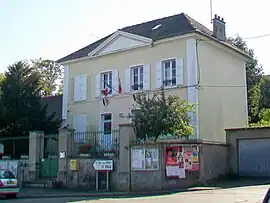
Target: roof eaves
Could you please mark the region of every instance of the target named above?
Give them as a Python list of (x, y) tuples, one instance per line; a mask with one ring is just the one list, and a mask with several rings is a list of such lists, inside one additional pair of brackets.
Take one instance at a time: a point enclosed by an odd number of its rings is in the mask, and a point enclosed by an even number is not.
[(246, 53), (234, 46), (233, 46), (227, 42), (225, 42), (221, 41), (216, 38), (212, 36), (197, 29), (195, 32), (204, 36), (212, 40), (225, 46), (228, 48), (229, 48), (235, 51), (245, 57), (249, 59), (251, 59), (251, 57)]

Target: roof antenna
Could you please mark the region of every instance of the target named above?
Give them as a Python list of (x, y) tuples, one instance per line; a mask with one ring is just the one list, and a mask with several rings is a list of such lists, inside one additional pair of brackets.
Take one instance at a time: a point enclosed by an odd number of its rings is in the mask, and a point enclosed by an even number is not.
[(212, 9), (212, 0), (210, 0), (210, 19), (211, 19), (210, 23), (212, 24), (213, 21), (212, 16), (213, 18)]

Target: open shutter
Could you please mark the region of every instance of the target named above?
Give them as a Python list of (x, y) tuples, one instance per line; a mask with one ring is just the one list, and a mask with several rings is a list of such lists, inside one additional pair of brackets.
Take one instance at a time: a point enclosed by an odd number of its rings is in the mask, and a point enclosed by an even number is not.
[(87, 100), (87, 75), (81, 75), (80, 78), (80, 99), (81, 101), (86, 100)]
[(63, 120), (67, 119), (68, 110), (68, 106), (69, 92), (70, 92), (69, 89), (69, 67), (68, 65), (64, 67), (64, 80), (63, 89), (62, 106), (62, 118)]
[(95, 77), (95, 97), (98, 97), (96, 98), (100, 97), (101, 93), (101, 75), (99, 74), (98, 73)]
[(183, 58), (177, 58), (176, 61), (176, 85), (184, 85), (184, 62)]
[(76, 115), (74, 116), (73, 117), (73, 129), (75, 130), (75, 134), (74, 139), (76, 143), (84, 143), (85, 141), (86, 124), (87, 123), (86, 119), (86, 115)]
[(125, 82), (124, 91), (125, 93), (129, 93), (131, 89), (131, 83), (130, 85), (131, 81), (131, 74), (130, 76), (131, 72), (131, 69), (129, 68), (128, 67), (125, 71)]
[(148, 64), (146, 65), (144, 65), (143, 70), (143, 90), (150, 90), (150, 65)]
[(112, 95), (118, 94), (119, 84), (119, 73), (118, 69), (114, 69), (113, 71), (112, 69), (112, 84), (113, 88), (112, 91)]
[(162, 62), (160, 61), (156, 63), (156, 88), (160, 88), (162, 85)]
[(80, 101), (80, 76), (75, 76), (74, 79), (74, 101)]

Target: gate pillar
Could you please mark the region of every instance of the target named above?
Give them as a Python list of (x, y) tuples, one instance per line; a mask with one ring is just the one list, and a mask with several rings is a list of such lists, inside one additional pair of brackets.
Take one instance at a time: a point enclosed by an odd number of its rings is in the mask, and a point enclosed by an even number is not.
[(29, 171), (29, 175), (30, 179), (34, 180), (40, 177), (40, 164), (42, 157), (43, 159), (44, 151), (44, 132), (42, 131), (30, 131), (29, 134), (30, 134), (29, 139), (29, 159), (28, 163)]

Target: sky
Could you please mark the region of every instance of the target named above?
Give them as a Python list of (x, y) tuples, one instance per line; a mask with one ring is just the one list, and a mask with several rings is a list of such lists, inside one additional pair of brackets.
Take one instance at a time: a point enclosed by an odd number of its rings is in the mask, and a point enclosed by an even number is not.
[[(210, 10), (210, 0), (145, 0), (41, 0), (0, 0), (0, 72), (5, 71), (9, 65), (19, 60), (40, 58), (56, 60), (81, 48), (123, 27), (143, 22), (184, 12), (207, 27), (212, 29)], [(213, 15), (217, 14), (224, 18), (226, 22), (226, 27), (227, 37), (234, 37), (238, 35), (244, 38), (247, 38), (270, 34), (270, 27), (268, 22), (269, 16), (268, 1), (264, 0), (249, 1), (245, 0), (212, 0), (212, 7)], [(266, 74), (270, 74), (270, 60), (268, 60), (270, 40), (270, 35), (256, 38), (246, 40), (249, 47), (254, 49), (255, 53), (263, 67)]]

